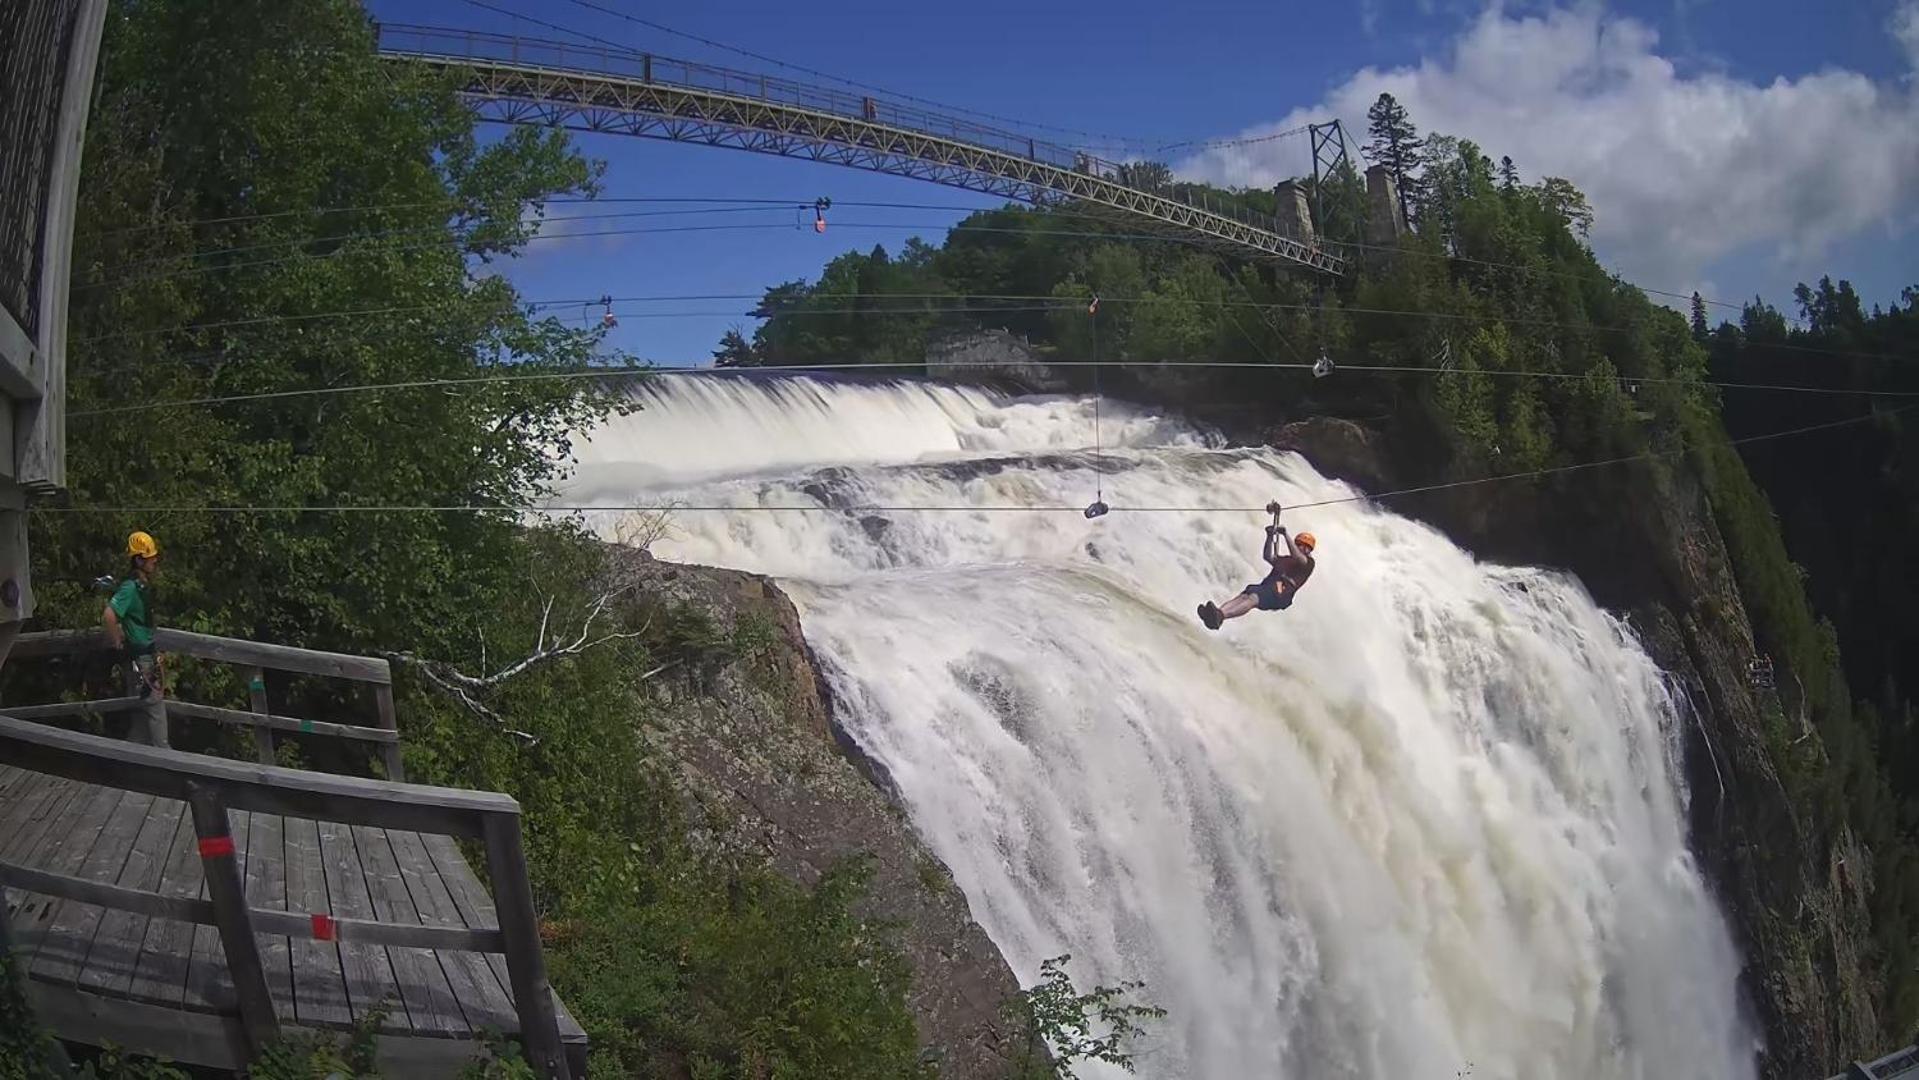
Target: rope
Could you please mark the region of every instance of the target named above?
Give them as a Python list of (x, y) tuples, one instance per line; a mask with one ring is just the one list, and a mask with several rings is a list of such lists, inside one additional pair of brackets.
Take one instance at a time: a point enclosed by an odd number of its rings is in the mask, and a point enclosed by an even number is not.
[[(430, 310), (445, 304), (426, 304), (413, 306), (342, 310), (262, 316), (253, 318), (124, 331), (73, 338), (75, 344), (229, 327)], [(1469, 322), (1482, 321), (1576, 331), (1630, 334), (1640, 332), (1641, 327), (1575, 323), (1484, 314), (1413, 311), (1343, 306), (1342, 313)], [(1026, 300), (1042, 302), (1036, 307), (978, 309), (984, 311), (1051, 310), (1068, 305), (1057, 296), (1030, 294), (875, 294), (874, 299), (933, 299), (1008, 302)], [(758, 319), (808, 315), (917, 315), (940, 312), (931, 308), (798, 309), (749, 312)], [(1242, 308), (1263, 311), (1322, 311), (1318, 305), (1181, 298), (1179, 302), (1210, 308)], [(1767, 343), (1766, 347), (1809, 353), (1867, 359), (1919, 362), (1919, 356)], [(566, 234), (570, 237), (628, 234), (632, 232), (697, 232), (790, 227), (783, 225), (708, 225), (639, 230), (616, 230)], [(600, 296), (525, 302), (531, 310), (601, 303)], [(687, 311), (621, 315), (625, 317), (661, 318), (674, 317), (703, 318), (732, 316), (737, 312)], [(919, 228), (915, 226), (871, 223), (836, 223), (834, 228)], [(1163, 302), (1168, 298), (1134, 297), (1108, 297), (1101, 302), (1116, 303)], [(699, 297), (616, 297), (614, 302), (648, 302)], [(711, 294), (710, 299), (764, 300), (763, 294)], [(976, 230), (1031, 235), (1031, 230), (981, 228)], [(950, 226), (953, 230), (975, 230), (971, 226)], [(1086, 233), (1090, 236), (1107, 236), (1112, 234)], [(957, 313), (975, 309), (953, 308)]]
[[(156, 223), (77, 235), (108, 236), (177, 226), (182, 227), (270, 219), (303, 214), (321, 215), (450, 205), (444, 200), (432, 202), (402, 202), (288, 210)], [(785, 199), (675, 196), (607, 196), (603, 197), (566, 197), (528, 200), (529, 204), (550, 205), (647, 203), (654, 204), (693, 203), (721, 206), (761, 207), (771, 210), (812, 205), (812, 197)], [(1390, 245), (1380, 245), (1320, 237), (1318, 242), (1321, 246), (1380, 251), (1519, 271), (1528, 274), (1585, 281), (1598, 279), (1586, 272), (1559, 270)], [(833, 205), (844, 208), (905, 209), (975, 213), (1004, 209), (960, 204), (868, 200), (835, 200)], [(1112, 221), (1113, 213), (1076, 210), (1065, 207), (1046, 207), (1046, 216)], [(1651, 294), (1689, 301), (1692, 294), (1650, 287), (1616, 278), (1619, 282)], [(194, 249), (168, 258), (201, 257), (237, 249)], [(1701, 296), (1704, 304), (1742, 311), (1744, 304)], [(291, 239), (277, 243), (286, 245), (380, 234), (358, 234), (353, 237)], [(1306, 130), (1302, 128), (1258, 138), (1277, 138)], [(620, 215), (575, 215), (580, 218)], [(1237, 140), (1223, 140), (1221, 145)]]
[(1093, 385), (1095, 393), (1095, 444), (1094, 467), (1096, 483), (1096, 503), (1103, 503), (1103, 473), (1101, 449), (1101, 417), (1103, 398), (1100, 382), (1098, 323), (1099, 296), (1095, 295), (1088, 313), (1091, 320), (1092, 364)]
[[(55, 507), (30, 505), (27, 512), (60, 514), (265, 513), (523, 513), (560, 514), (616, 512), (631, 513), (1083, 513), (1083, 508), (1063, 505), (1005, 504), (953, 505), (737, 506), (720, 505), (642, 504), (605, 506), (585, 505), (553, 505), (534, 507), (381, 504), (377, 505), (184, 506), (180, 505)], [(1291, 504), (1287, 509), (1304, 509), (1360, 502), (1378, 502), (1403, 496), (1568, 473), (1589, 469), (1683, 455), (1687, 448), (1676, 448), (1500, 475)], [(1850, 426), (1912, 411), (1919, 404), (1769, 433), (1726, 440), (1728, 446), (1748, 445)], [(1266, 514), (1265, 507), (1197, 506), (1123, 506), (1110, 508), (1115, 512), (1148, 513)]]

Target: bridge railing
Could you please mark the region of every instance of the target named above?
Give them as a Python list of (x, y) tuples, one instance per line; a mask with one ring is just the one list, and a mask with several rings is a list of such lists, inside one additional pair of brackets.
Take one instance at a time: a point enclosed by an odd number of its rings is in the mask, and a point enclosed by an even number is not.
[(958, 117), (870, 96), (836, 90), (818, 85), (609, 45), (567, 43), (528, 37), (384, 22), (379, 28), (379, 46), (382, 53), (521, 65), (529, 68), (631, 78), (640, 82), (682, 86), (886, 124), (983, 146), (1064, 168), (1076, 168), (1110, 178), (1117, 176), (1120, 166), (1070, 147)]
[[(396, 946), (504, 954), (522, 1038), (534, 1066), (548, 1078), (570, 1076), (548, 981), (524, 856), (519, 804), (507, 795), (364, 779), (247, 763), (112, 740), (39, 724), (0, 710), (0, 761), (20, 769), (187, 803), (204, 874), (206, 899), (176, 897), (0, 861), (0, 884), (81, 903), (217, 928), (247, 1041), (255, 1052), (278, 1035), (278, 1022), (255, 934), (286, 935)], [(249, 907), (228, 823), (228, 810), (250, 811), (353, 825), (441, 834), (482, 842), (498, 924), (496, 928), (437, 927)]]
[[(161, 703), (167, 718), (197, 719), (252, 730), (257, 759), (264, 765), (276, 762), (275, 733), (295, 733), (331, 737), (377, 746), (387, 780), (404, 781), (390, 666), (385, 659), (326, 652), (162, 628), (155, 632), (155, 651), (237, 665), (249, 692), (250, 708), (243, 710), (166, 698)], [(268, 671), (345, 680), (370, 685), (378, 715), (376, 725), (350, 724), (275, 714), (270, 706), (265, 680)], [(20, 635), (9, 654), (10, 660), (110, 653), (112, 648), (102, 630), (37, 632)], [(0, 712), (23, 720), (135, 712), (147, 708), (146, 700), (134, 694), (135, 683), (129, 676), (127, 697), (87, 701), (0, 707)]]

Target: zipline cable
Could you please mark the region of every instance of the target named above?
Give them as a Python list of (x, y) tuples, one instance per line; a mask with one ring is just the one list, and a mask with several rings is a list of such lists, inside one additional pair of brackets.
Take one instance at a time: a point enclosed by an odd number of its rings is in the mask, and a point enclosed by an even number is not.
[[(507, 373), (265, 391), (143, 402), (137, 404), (70, 411), (68, 419), (153, 411), (161, 409), (428, 388), (449, 388), (502, 383), (686, 376), (749, 378), (755, 375), (796, 376), (867, 371), (880, 372), (924, 368), (925, 363), (893, 362), (836, 364), (682, 368), (633, 366), (592, 368), (573, 371)], [(1339, 365), (1336, 371), (1385, 375), (1475, 375), (1573, 380), (1604, 379), (1630, 385), (1676, 385), (1740, 390), (1876, 398), (1919, 398), (1919, 391), (1871, 390), (1656, 377), (1600, 376), (1595, 374), (1520, 370), (1472, 370), (1427, 366)], [(1104, 366), (1151, 370), (1212, 369), (1311, 371), (1316, 365), (1306, 363), (1198, 361), (1192, 362), (1118, 361), (1051, 361), (1045, 366), (1057, 368), (1093, 367), (1097, 446), (1102, 400), (1099, 369)], [(990, 369), (1001, 366), (990, 362), (961, 362), (945, 362), (948, 368), (980, 367)]]
[[(66, 514), (263, 513), (501, 513), (514, 514), (657, 513), (1084, 513), (1084, 508), (1061, 505), (903, 505), (863, 504), (803, 506), (740, 506), (687, 504), (502, 506), (391, 504), (387, 505), (277, 506), (28, 506), (28, 513)], [(1292, 504), (1287, 509), (1304, 509), (1361, 502), (1377, 502), (1399, 497), (1552, 475), (1682, 455), (1689, 449), (1684, 447), (1478, 478)], [(1726, 446), (1742, 446), (1846, 427), (1908, 412), (1919, 404), (1769, 433), (1728, 439)], [(1218, 506), (1120, 506), (1111, 511), (1138, 513), (1174, 513), (1265, 514), (1265, 508)]]

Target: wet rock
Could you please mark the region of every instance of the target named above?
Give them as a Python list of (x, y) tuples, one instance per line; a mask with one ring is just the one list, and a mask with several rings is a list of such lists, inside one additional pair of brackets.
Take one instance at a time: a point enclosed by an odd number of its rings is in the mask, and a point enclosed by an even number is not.
[(842, 857), (871, 856), (874, 877), (859, 914), (895, 924), (914, 979), (908, 1001), (927, 1052), (940, 1061), (941, 1078), (996, 1080), (1009, 1072), (1002, 1048), (1010, 1043), (999, 1008), (1019, 988), (1010, 968), (971, 913), (949, 871), (920, 840), (900, 806), (892, 779), (834, 720), (826, 677), (806, 645), (797, 612), (784, 594), (766, 577), (733, 571), (636, 559), (651, 596), (705, 609), (724, 627), (745, 619), (769, 621), (775, 632), (761, 655), (734, 660), (697, 687), (658, 680), (662, 723), (648, 734), (677, 768), (690, 824), (715, 847), (715, 857), (760, 859), (799, 883), (810, 884)]

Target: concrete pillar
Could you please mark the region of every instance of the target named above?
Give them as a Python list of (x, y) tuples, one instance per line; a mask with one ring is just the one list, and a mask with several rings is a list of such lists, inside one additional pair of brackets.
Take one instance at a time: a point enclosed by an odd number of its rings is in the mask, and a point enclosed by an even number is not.
[(1275, 190), (1278, 232), (1310, 244), (1314, 239), (1314, 228), (1305, 189), (1295, 181), (1289, 179), (1278, 184)]
[(1367, 169), (1366, 176), (1369, 218), (1368, 243), (1392, 246), (1406, 233), (1407, 227), (1400, 203), (1396, 182), (1385, 165), (1375, 165)]

